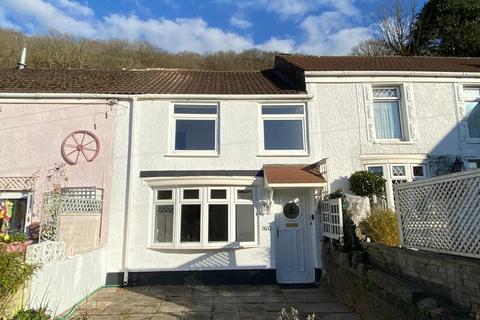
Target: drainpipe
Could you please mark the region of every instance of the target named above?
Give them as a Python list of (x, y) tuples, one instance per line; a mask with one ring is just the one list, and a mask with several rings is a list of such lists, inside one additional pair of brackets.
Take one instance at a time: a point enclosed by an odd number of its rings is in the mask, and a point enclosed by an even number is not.
[(132, 199), (134, 175), (133, 165), (134, 159), (133, 155), (134, 151), (135, 113), (135, 107), (138, 101), (136, 97), (131, 97), (131, 105), (129, 109), (128, 145), (127, 156), (127, 169), (125, 203), (125, 208), (123, 226), (122, 260), (123, 286), (128, 285), (128, 254), (130, 227), (130, 214), (132, 210)]

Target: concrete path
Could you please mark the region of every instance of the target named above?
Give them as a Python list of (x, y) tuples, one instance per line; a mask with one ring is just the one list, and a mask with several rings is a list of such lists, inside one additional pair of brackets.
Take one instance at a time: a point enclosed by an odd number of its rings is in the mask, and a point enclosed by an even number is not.
[(288, 312), (292, 306), (299, 311), (298, 320), (305, 320), (308, 314), (316, 314), (314, 319), (345, 320), (361, 319), (351, 309), (342, 304), (323, 287), (304, 289), (284, 289), (276, 285), (212, 286), (153, 286), (133, 287), (124, 289), (118, 288), (105, 288), (98, 291), (85, 302), (77, 311), (71, 319), (96, 319), (100, 320), (115, 319), (159, 319), (163, 320), (178, 319), (218, 320), (257, 319), (277, 320), (280, 312), (284, 307)]

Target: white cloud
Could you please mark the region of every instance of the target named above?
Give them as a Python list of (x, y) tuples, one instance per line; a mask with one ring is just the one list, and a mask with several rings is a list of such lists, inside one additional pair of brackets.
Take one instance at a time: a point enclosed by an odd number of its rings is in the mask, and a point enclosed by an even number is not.
[[(190, 51), (202, 53), (223, 50), (240, 51), (253, 48), (283, 52), (300, 52), (314, 54), (347, 54), (357, 42), (368, 37), (371, 33), (368, 28), (353, 26), (351, 23), (355, 8), (350, 6), (353, 0), (335, 0), (335, 11), (330, 11), (317, 15), (310, 15), (303, 19), (299, 26), (305, 36), (303, 39), (299, 39), (272, 37), (264, 42), (256, 43), (251, 37), (209, 26), (207, 22), (201, 18), (168, 19), (160, 18), (143, 19), (135, 15), (110, 14), (100, 18), (95, 18), (95, 13), (90, 7), (73, 0), (3, 0), (0, 10), (0, 26), (20, 29), (18, 25), (22, 26), (23, 30), (32, 33), (43, 33), (52, 29), (77, 36), (98, 39), (106, 39), (115, 38), (133, 40), (146, 40), (160, 48), (171, 52)], [(291, 14), (304, 12), (311, 1), (333, 3), (334, 0), (272, 0), (272, 8), (283, 8), (284, 12)], [(250, 27), (250, 22), (239, 15), (232, 17), (231, 23), (240, 28)], [(247, 5), (253, 0), (240, 1), (240, 5)], [(264, 2), (267, 0), (258, 0), (255, 2)]]
[[(23, 23), (28, 28), (30, 32), (48, 31), (53, 29), (80, 36), (91, 37), (95, 35), (96, 31), (93, 25), (88, 20), (80, 19), (68, 14), (67, 11), (60, 8), (50, 3), (40, 0), (24, 0), (20, 1), (16, 0), (3, 0), (2, 6), (5, 11), (15, 16), (16, 20), (18, 20), (17, 24)], [(66, 1), (70, 2), (74, 1)]]
[(252, 27), (252, 23), (249, 21), (239, 16), (232, 16), (230, 19), (230, 24), (235, 27), (242, 29), (246, 29)]
[(306, 32), (306, 39), (295, 48), (300, 52), (321, 55), (336, 55), (347, 54), (353, 46), (360, 41), (371, 37), (371, 30), (366, 27), (351, 27), (346, 21), (346, 17), (338, 12), (326, 12), (318, 16), (308, 16), (301, 24), (301, 28)]

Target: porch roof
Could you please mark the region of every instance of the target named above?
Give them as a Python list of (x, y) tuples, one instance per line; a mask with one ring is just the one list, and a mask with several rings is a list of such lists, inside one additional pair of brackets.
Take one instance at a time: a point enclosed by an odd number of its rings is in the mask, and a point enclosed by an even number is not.
[(264, 165), (264, 174), (267, 187), (317, 187), (326, 185), (326, 180), (320, 172), (317, 163), (313, 164), (293, 164), (289, 165), (277, 164), (272, 164)]

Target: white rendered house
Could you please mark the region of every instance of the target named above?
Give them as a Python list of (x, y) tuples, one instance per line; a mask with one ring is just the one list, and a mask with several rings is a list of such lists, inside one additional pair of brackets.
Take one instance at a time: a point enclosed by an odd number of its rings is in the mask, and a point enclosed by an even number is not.
[[(16, 99), (104, 99), (116, 104), (112, 162), (108, 225), (104, 231), (106, 283), (136, 285), (160, 283), (313, 283), (321, 270), (320, 250), (322, 238), (317, 204), (322, 194), (341, 188), (348, 193), (348, 177), (357, 170), (370, 170), (381, 174), (387, 179), (387, 203), (393, 207), (392, 185), (445, 173), (456, 168), (480, 167), (480, 59), (458, 58), (378, 57), (314, 57), (282, 55), (277, 57), (273, 69), (259, 72), (227, 72), (172, 70), (157, 70), (108, 72), (96, 86), (87, 86), (81, 76), (73, 79), (76, 86), (57, 89), (64, 77), (74, 77), (68, 70), (42, 84), (35, 81), (15, 95)], [(1, 91), (0, 98), (8, 98), (16, 83), (22, 83), (23, 71), (19, 71)], [(31, 72), (28, 77), (40, 76), (43, 71)]]

